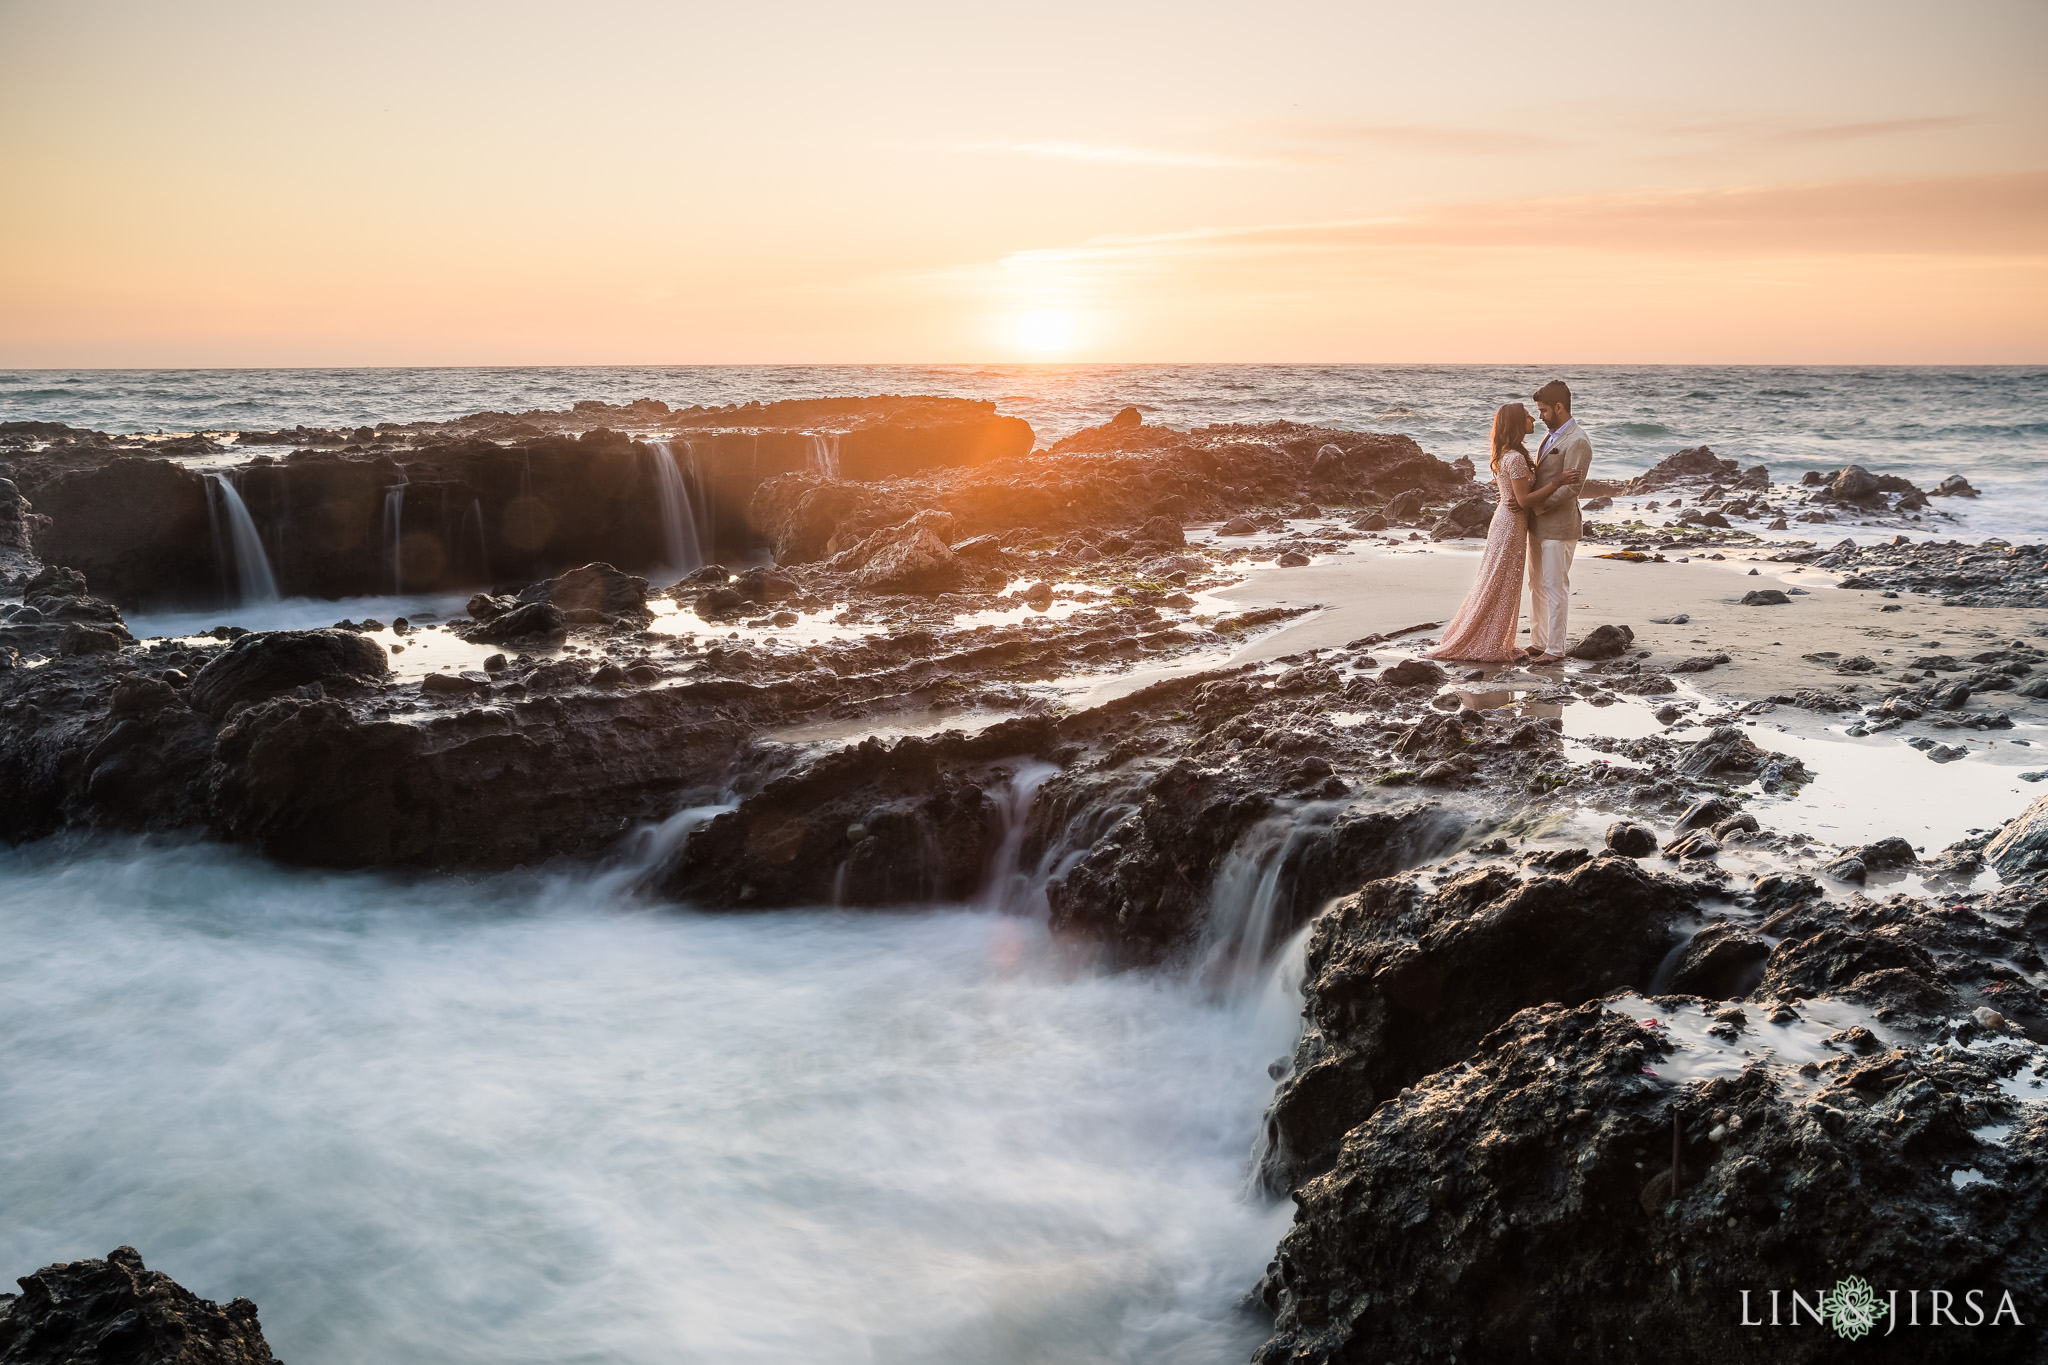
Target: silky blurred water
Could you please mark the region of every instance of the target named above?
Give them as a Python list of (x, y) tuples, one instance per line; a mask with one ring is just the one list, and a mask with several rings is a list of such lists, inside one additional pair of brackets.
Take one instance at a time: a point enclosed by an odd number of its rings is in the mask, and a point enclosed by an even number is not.
[(1179, 427), (1284, 419), (1409, 434), (1443, 458), (1483, 455), (1489, 415), (1502, 402), (1523, 400), (1546, 379), (1562, 376), (1575, 388), (1577, 413), (1593, 437), (1601, 473), (1634, 474), (1681, 447), (1705, 444), (1745, 465), (1764, 462), (1779, 479), (1853, 462), (1929, 485), (1960, 472), (1993, 497), (1955, 505), (1970, 535), (2042, 536), (2048, 517), (2048, 368), (1727, 367), (1705, 366), (1415, 366), (1021, 365), (1016, 366), (735, 366), (0, 372), (0, 420), (53, 420), (114, 432), (263, 429), (448, 419), (482, 410), (562, 409), (583, 398), (620, 402), (651, 396), (678, 406), (881, 393), (950, 395), (986, 399), (1030, 422), (1047, 443), (1134, 404), (1152, 421)]
[(43, 843), (0, 858), (0, 1266), (9, 1276), (133, 1243), (149, 1263), (209, 1298), (253, 1297), (275, 1352), (295, 1365), (368, 1361), (794, 1363), (1241, 1362), (1261, 1333), (1231, 1306), (1263, 1269), (1291, 1211), (1243, 1192), (1271, 1061), (1290, 1047), (1299, 1002), (1281, 990), (1222, 1004), (1175, 975), (1106, 974), (1063, 960), (1035, 920), (987, 912), (711, 916), (637, 906), (602, 874), (409, 879), (286, 870), (222, 847)]

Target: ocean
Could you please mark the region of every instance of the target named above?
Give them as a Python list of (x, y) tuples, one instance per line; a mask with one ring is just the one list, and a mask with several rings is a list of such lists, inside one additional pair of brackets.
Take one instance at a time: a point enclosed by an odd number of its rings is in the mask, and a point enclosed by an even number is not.
[(1483, 457), (1491, 412), (1556, 376), (1574, 386), (1577, 414), (1595, 442), (1597, 476), (1634, 474), (1679, 449), (1703, 444), (1743, 464), (1766, 463), (1777, 480), (1796, 482), (1801, 472), (1856, 463), (1928, 486), (1960, 472), (1985, 494), (1977, 501), (1949, 500), (1959, 538), (2039, 542), (2048, 528), (2048, 367), (1906, 368), (1883, 367), (1187, 365), (671, 366), (178, 370), (0, 371), (0, 420), (50, 420), (114, 432), (186, 432), (449, 419), (482, 410), (562, 409), (587, 398), (619, 403), (650, 396), (678, 406), (865, 394), (935, 394), (985, 399), (1031, 423), (1044, 445), (1135, 404), (1150, 422), (1180, 427), (1281, 419), (1408, 434), (1434, 455)]

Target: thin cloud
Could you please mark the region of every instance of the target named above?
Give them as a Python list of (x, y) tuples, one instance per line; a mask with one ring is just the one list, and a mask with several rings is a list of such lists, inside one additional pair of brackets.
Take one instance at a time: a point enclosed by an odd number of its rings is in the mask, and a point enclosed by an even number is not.
[(1416, 155), (1473, 158), (1527, 156), (1557, 150), (1569, 144), (1550, 136), (1521, 131), (1432, 124), (1385, 124), (1336, 121), (1292, 121), (1259, 125), (1260, 132), (1323, 142), (1384, 149)]
[(1952, 128), (1974, 121), (1968, 116), (1956, 115), (1845, 123), (1790, 129), (1776, 135), (1776, 140), (1809, 143), (1831, 143), (1906, 135)]
[(1452, 206), (1401, 216), (1190, 229), (1158, 234), (1097, 237), (1079, 245), (1012, 253), (1007, 262), (1075, 265), (1103, 259), (1257, 253), (1344, 252), (1386, 248), (1571, 249), (1722, 256), (1887, 254), (2048, 256), (2048, 171), (2016, 174), (1851, 182), (1785, 187), (1538, 199)]
[(1054, 142), (989, 142), (962, 144), (961, 150), (995, 152), (1043, 158), (1109, 164), (1196, 168), (1243, 168), (1311, 164), (1312, 158), (1286, 155), (1252, 157), (1219, 153), (1070, 141)]
[(1723, 138), (1748, 143), (1834, 144), (1843, 142), (1878, 139), (1945, 130), (1975, 122), (1974, 115), (1945, 115), (1821, 124), (1793, 124), (1771, 120), (1726, 120), (1678, 125), (1665, 130), (1673, 136)]

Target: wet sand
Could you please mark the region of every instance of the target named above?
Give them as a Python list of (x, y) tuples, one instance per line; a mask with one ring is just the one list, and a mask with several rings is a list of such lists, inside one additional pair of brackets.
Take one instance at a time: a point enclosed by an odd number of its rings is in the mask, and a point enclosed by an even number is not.
[[(1751, 701), (1814, 687), (1834, 688), (1854, 682), (1873, 702), (1919, 654), (1944, 653), (1961, 658), (2011, 640), (2033, 638), (2048, 614), (2035, 609), (1943, 607), (1936, 599), (1908, 593), (1889, 601), (1876, 592), (1838, 589), (1839, 574), (1732, 554), (1724, 561), (1644, 562), (1599, 559), (1604, 547), (1586, 545), (1574, 565), (1571, 634), (1575, 640), (1605, 622), (1630, 626), (1637, 648), (1654, 651), (1650, 665), (1719, 650), (1732, 661), (1688, 680), (1732, 701)], [(1235, 608), (1319, 604), (1325, 609), (1247, 645), (1232, 662), (1270, 659), (1432, 621), (1443, 622), (1455, 611), (1478, 566), (1478, 541), (1453, 547), (1365, 548), (1329, 555), (1300, 568), (1265, 568), (1211, 595)], [(1984, 699), (2020, 723), (2048, 724), (2048, 703), (1999, 692)], [(1879, 662), (1877, 672), (1847, 677), (1802, 656), (1832, 651), (1844, 657), (1865, 656)], [(1805, 591), (1782, 606), (1742, 606), (1742, 595), (1759, 588)], [(1685, 624), (1657, 625), (1652, 617), (1689, 616)]]

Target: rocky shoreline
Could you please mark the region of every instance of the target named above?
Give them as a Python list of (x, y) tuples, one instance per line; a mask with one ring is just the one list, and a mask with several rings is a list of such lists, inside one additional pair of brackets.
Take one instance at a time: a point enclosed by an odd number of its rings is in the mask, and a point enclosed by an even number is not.
[[(1715, 619), (1827, 621), (1877, 655), (1708, 634), (1675, 606), (1629, 618), (1595, 595), (1566, 670), (1448, 669), (1420, 657), (1435, 626), (1416, 613), (1342, 641), (1312, 634), (1332, 614), (1308, 599), (1240, 606), (1245, 583), (1354, 562), (1359, 584), (1472, 537), (1492, 511), (1468, 464), (1437, 461), (1406, 438), (1275, 423), (1172, 432), (1126, 414), (1034, 454), (996, 414), (877, 398), (733, 413), (634, 405), (276, 438), (302, 451), (237, 475), (241, 499), (274, 542), (284, 506), (347, 508), (346, 552), (280, 554), (281, 580), (386, 592), (439, 553), (432, 584), (476, 589), (462, 615), (136, 640), (130, 618), (170, 585), (222, 590), (206, 476), (139, 442), (37, 432), (0, 492), (19, 600), (0, 610), (0, 838), (136, 832), (213, 837), (307, 866), (483, 870), (602, 856), (633, 828), (706, 808), (642, 874), (643, 894), (715, 911), (959, 901), (1024, 885), (1075, 949), (1112, 966), (1172, 966), (1227, 989), (1307, 929), (1301, 1042), (1279, 1062), (1257, 1172), (1298, 1216), (1247, 1307), (1274, 1321), (1261, 1361), (1639, 1357), (1651, 1334), (1668, 1360), (1758, 1356), (1738, 1295), (1831, 1290), (1839, 1278), (2014, 1297), (2022, 1324), (1907, 1335), (1917, 1359), (2031, 1359), (2048, 1282), (2038, 1228), (2048, 1217), (2048, 799), (1932, 851), (1896, 837), (1834, 844), (1778, 819), (1825, 761), (1778, 749), (1756, 716), (1834, 717), (1938, 746), (2048, 716), (2047, 658), (2012, 613), (2048, 602), (2043, 547), (1769, 544), (1734, 524), (1807, 510), (1881, 525), (1935, 513), (1925, 494), (1850, 469), (1789, 489), (1696, 450), (1598, 494), (1678, 516), (1605, 524), (1585, 551), (1616, 575), (1710, 568), (1727, 580)], [(645, 575), (665, 554), (656, 455), (698, 441), (692, 490), (717, 506), (696, 567), (658, 588)], [(486, 549), (463, 567), (461, 507), (475, 502), (482, 545), (510, 543), (521, 497), (548, 509), (527, 577)], [(1263, 900), (1222, 913), (1217, 888), (1247, 858), (1273, 873)], [(1764, 695), (1741, 695), (1730, 652), (1779, 647)], [(1831, 1333), (1772, 1338), (1769, 1359), (1830, 1359)], [(89, 1273), (142, 1282), (118, 1252)], [(2014, 633), (1952, 646), (1980, 618)], [(406, 548), (432, 505), (432, 546)]]

